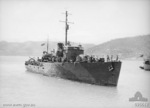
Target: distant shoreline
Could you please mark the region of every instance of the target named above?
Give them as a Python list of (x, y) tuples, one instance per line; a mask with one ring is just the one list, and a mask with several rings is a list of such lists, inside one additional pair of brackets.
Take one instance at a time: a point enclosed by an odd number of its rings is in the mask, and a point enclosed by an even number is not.
[[(143, 59), (139, 56), (143, 55), (150, 54), (150, 47), (149, 49), (150, 43), (150, 35), (142, 35), (144, 36), (139, 36), (131, 37), (116, 39), (109, 41), (98, 45), (84, 44), (80, 44), (83, 46), (84, 50), (84, 54), (93, 55), (101, 55), (99, 56), (108, 55), (114, 55), (116, 58), (116, 55), (119, 55), (119, 58), (125, 60), (125, 59), (130, 60), (134, 60)], [(35, 56), (40, 57), (42, 56), (42, 52), (46, 50), (46, 46), (41, 46), (41, 42), (34, 42), (18, 43), (0, 42), (0, 56), (30, 56), (34, 57)], [(57, 48), (57, 42), (50, 42), (49, 47), (49, 51)], [(78, 43), (72, 43), (73, 47), (74, 46), (78, 45)]]

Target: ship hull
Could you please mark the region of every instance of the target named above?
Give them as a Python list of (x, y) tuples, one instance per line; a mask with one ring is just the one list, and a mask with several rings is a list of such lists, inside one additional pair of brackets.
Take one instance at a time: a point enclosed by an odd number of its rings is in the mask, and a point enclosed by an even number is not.
[(71, 80), (82, 82), (99, 85), (110, 85), (117, 86), (120, 72), (121, 66), (121, 62), (111, 62), (87, 63), (67, 63), (69, 62), (64, 63), (54, 62), (55, 63), (49, 62), (41, 62), (41, 65), (37, 66), (38, 65), (32, 65), (30, 64), (26, 65), (27, 70), (31, 72), (42, 74), (47, 76), (51, 76), (58, 77)]

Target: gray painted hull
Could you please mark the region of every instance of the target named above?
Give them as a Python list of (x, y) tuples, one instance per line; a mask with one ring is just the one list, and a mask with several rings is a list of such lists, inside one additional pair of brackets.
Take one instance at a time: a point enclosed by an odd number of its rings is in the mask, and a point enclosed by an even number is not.
[[(96, 63), (65, 63), (53, 62), (55, 63), (49, 62), (41, 62), (42, 65), (38, 66), (34, 65), (29, 65), (31, 64), (26, 65), (27, 70), (31, 72), (42, 74), (47, 76), (51, 76), (58, 77), (71, 80), (88, 83), (92, 84), (103, 85), (110, 85), (117, 86), (120, 72), (121, 66), (121, 62), (106, 62), (100, 63), (102, 62)], [(110, 67), (113, 67), (112, 71), (111, 69), (110, 71)]]

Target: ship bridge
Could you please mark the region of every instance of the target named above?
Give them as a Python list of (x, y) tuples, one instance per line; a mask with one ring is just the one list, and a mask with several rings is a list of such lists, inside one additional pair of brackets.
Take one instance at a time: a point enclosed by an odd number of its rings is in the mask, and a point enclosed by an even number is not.
[(71, 61), (69, 60), (74, 61), (75, 61), (77, 56), (81, 55), (79, 54), (84, 54), (84, 50), (82, 46), (80, 45), (78, 46), (65, 46), (64, 48), (64, 52), (66, 56), (67, 60)]

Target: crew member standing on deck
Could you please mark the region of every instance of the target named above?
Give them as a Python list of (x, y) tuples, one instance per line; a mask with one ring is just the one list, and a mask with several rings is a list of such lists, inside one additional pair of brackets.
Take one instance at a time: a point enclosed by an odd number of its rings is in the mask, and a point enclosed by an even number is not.
[(110, 60), (109, 55), (107, 55), (107, 62), (111, 61)]

